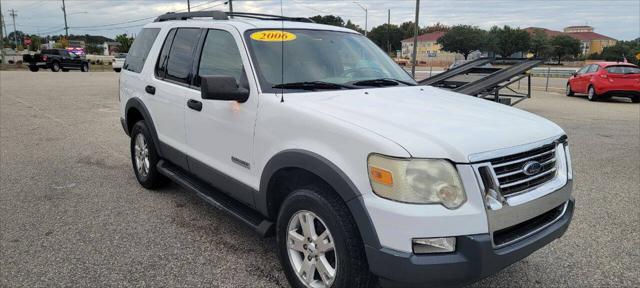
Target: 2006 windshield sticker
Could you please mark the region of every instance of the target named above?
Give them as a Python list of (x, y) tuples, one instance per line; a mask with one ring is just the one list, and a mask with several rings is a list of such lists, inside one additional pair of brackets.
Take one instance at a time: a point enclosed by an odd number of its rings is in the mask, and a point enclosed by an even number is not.
[(251, 39), (259, 41), (274, 42), (287, 41), (291, 41), (296, 39), (296, 35), (292, 33), (284, 31), (276, 30), (267, 30), (255, 32), (250, 35)]

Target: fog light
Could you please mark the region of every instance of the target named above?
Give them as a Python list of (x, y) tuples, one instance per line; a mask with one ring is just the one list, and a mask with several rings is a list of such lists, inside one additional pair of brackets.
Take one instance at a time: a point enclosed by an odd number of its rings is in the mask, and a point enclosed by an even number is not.
[(413, 239), (412, 242), (413, 252), (416, 254), (441, 253), (455, 252), (456, 241), (456, 237), (447, 237), (445, 238), (423, 238)]

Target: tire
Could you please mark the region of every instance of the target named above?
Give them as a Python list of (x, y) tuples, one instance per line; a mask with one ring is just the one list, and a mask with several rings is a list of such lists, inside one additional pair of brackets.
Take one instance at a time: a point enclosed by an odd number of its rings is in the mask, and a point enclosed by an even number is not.
[(116, 73), (120, 73), (121, 72), (121, 68), (115, 68), (113, 69)]
[(139, 183), (144, 187), (152, 190), (160, 187), (167, 183), (168, 179), (159, 173), (156, 166), (160, 159), (157, 152), (153, 139), (144, 121), (140, 120), (134, 125), (131, 131), (131, 137), (130, 148), (132, 165), (136, 177)]
[(634, 103), (640, 103), (640, 96), (635, 96), (630, 98), (633, 104)]
[(53, 61), (55, 62), (52, 62), (51, 69), (52, 72), (59, 72), (61, 68), (60, 69), (60, 65), (57, 61)]
[(574, 92), (573, 92), (569, 83), (567, 83), (566, 88), (566, 92), (565, 90), (566, 96), (574, 96)]
[[(279, 257), (286, 276), (292, 287), (305, 288), (312, 286), (304, 283), (309, 279), (320, 287), (349, 288), (369, 287), (374, 284), (374, 278), (369, 271), (362, 241), (356, 225), (345, 203), (329, 188), (324, 185), (317, 185), (303, 188), (293, 191), (284, 201), (279, 212), (277, 223), (277, 241)], [(314, 271), (312, 279), (306, 277), (302, 267), (313, 267), (309, 271)], [(302, 226), (310, 219), (314, 222), (313, 229), (303, 230)], [(324, 234), (326, 242), (317, 240)], [(323, 247), (334, 247), (323, 253)], [(326, 277), (333, 271), (333, 277)], [(290, 229), (295, 236), (290, 235)], [(330, 273), (320, 273), (325, 270)], [(310, 262), (314, 266), (307, 266)], [(315, 263), (324, 263), (319, 266)]]
[(32, 72), (37, 72), (39, 71), (39, 67), (29, 67), (29, 70)]
[(81, 67), (81, 72), (89, 72), (89, 64), (87, 63), (83, 63)]
[(593, 102), (594, 101), (598, 101), (598, 96), (595, 91), (595, 88), (593, 86), (589, 86), (587, 94), (588, 100)]

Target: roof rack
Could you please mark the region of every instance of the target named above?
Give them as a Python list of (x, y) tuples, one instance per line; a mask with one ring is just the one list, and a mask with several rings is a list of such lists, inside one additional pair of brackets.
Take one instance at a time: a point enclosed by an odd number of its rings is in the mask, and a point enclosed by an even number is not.
[(227, 12), (217, 10), (213, 11), (182, 12), (181, 13), (169, 12), (158, 17), (153, 22), (159, 22), (177, 20), (186, 20), (194, 18), (211, 18), (214, 20), (229, 20), (229, 16), (234, 17), (239, 17), (263, 20), (292, 21), (296, 22), (315, 23), (311, 19), (300, 17), (289, 17), (277, 15), (253, 13), (235, 12)]

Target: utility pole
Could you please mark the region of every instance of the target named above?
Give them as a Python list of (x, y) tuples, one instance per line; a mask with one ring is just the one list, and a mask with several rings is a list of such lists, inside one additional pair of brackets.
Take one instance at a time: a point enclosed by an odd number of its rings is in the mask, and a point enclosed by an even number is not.
[(4, 34), (5, 29), (3, 29), (4, 27), (4, 18), (2, 13), (1, 2), (0, 0), (0, 64), (5, 64), (4, 42)]
[(190, 5), (190, 0), (187, 0), (188, 10), (188, 12), (191, 12)]
[(412, 76), (415, 80), (415, 74), (417, 59), (416, 60), (417, 54), (417, 43), (419, 27), (418, 20), (419, 20), (419, 16), (420, 0), (416, 0), (415, 18), (414, 39), (413, 43), (412, 68)]
[(12, 9), (10, 11), (10, 16), (11, 16), (13, 20), (14, 32), (13, 39), (14, 37), (14, 42), (16, 46), (16, 52), (17, 50), (18, 45), (17, 34), (15, 21), (15, 17), (18, 15), (14, 12), (16, 12), (16, 10)]
[(390, 9), (388, 9), (388, 14), (387, 31), (387, 53), (389, 54), (391, 53), (390, 36)]
[[(232, 0), (228, 0), (229, 7), (229, 11), (232, 15), (233, 11), (233, 5)], [(229, 16), (232, 18), (233, 18), (233, 15)]]
[(62, 10), (64, 15), (65, 29), (65, 35), (67, 40), (69, 35), (68, 32), (68, 28), (69, 28), (67, 24), (67, 16), (66, 11), (65, 0), (62, 0)]

